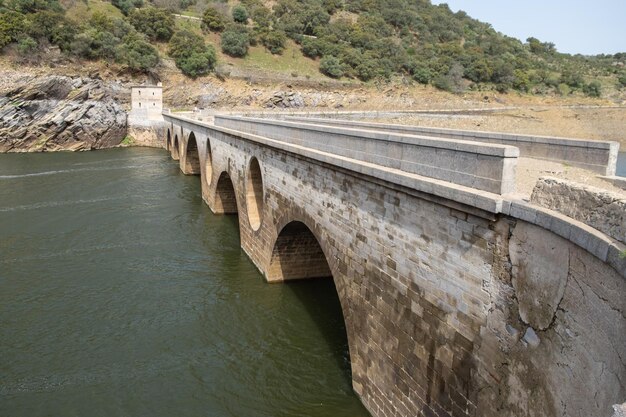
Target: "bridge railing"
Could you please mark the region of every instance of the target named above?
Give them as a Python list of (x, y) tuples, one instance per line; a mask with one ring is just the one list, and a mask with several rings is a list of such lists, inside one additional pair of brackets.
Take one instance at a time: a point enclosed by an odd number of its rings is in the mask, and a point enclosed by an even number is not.
[(285, 120), (309, 123), (323, 124), (347, 128), (373, 130), (415, 135), (431, 135), (444, 138), (508, 145), (519, 148), (521, 156), (556, 161), (584, 168), (604, 175), (611, 176), (615, 175), (619, 143), (612, 141), (600, 141), (555, 137), (491, 132), (471, 131), (418, 126), (366, 122), (331, 118), (314, 118), (298, 116), (285, 116)]
[(299, 145), (377, 165), (392, 170), (397, 170), (445, 181), (497, 194), (506, 194), (515, 192), (515, 173), (519, 150), (512, 146), (464, 141), (362, 129), (358, 129), (290, 121), (216, 115), (214, 123), (217, 126)]

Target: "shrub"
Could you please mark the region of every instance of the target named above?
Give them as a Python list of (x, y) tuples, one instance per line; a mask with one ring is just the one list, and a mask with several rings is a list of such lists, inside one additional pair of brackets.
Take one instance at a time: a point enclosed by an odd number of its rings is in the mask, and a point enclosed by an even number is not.
[(272, 31), (262, 36), (262, 42), (265, 47), (273, 54), (281, 54), (285, 47), (286, 38), (286, 34), (282, 31), (276, 30), (278, 31)]
[(111, 0), (111, 3), (121, 11), (124, 15), (128, 15), (133, 9), (143, 7), (143, 0)]
[(224, 53), (234, 57), (242, 57), (247, 54), (249, 45), (249, 36), (246, 31), (234, 28), (228, 29), (222, 33), (221, 40), (221, 48)]
[(137, 71), (146, 72), (156, 67), (159, 61), (159, 56), (157, 50), (149, 43), (135, 35), (136, 36), (130, 36), (125, 39), (123, 44), (119, 45), (116, 51), (116, 61), (124, 65), (133, 71)]
[(438, 88), (447, 91), (455, 93), (459, 93), (463, 92), (464, 88), (462, 76), (463, 74), (463, 67), (458, 63), (453, 63), (450, 69), (446, 75), (441, 75), (435, 79), (433, 84)]
[(132, 11), (129, 18), (130, 22), (136, 30), (145, 34), (151, 41), (169, 41), (173, 34), (175, 26), (174, 16), (167, 10), (150, 7), (149, 8), (137, 9)]
[(335, 78), (339, 78), (343, 76), (344, 72), (342, 61), (337, 58), (333, 56), (324, 56), (320, 61), (320, 72), (330, 77)]
[(62, 13), (46, 10), (28, 15), (27, 22), (27, 28), (26, 33), (35, 40), (39, 40), (44, 39), (53, 44), (57, 45), (63, 50), (67, 50), (74, 37), (78, 32), (78, 27), (72, 22), (66, 19)]
[(36, 41), (32, 38), (28, 36), (25, 36), (18, 41), (17, 48), (18, 53), (22, 56), (28, 56), (33, 54), (36, 50), (38, 45)]
[(12, 11), (8, 11), (0, 13), (0, 49), (9, 44), (16, 41), (24, 29), (25, 23), (25, 16), (20, 13)]
[(219, 12), (216, 8), (209, 6), (205, 11), (202, 18), (202, 27), (206, 30), (214, 32), (220, 32), (224, 30), (225, 26), (224, 16)]
[(601, 92), (602, 88), (600, 82), (596, 81), (592, 81), (591, 83), (587, 84), (583, 87), (583, 92), (587, 95), (591, 97), (601, 97)]
[(232, 13), (233, 20), (238, 23), (242, 23), (243, 24), (247, 23), (248, 17), (248, 13), (245, 7), (241, 5), (238, 5), (233, 8)]
[(73, 54), (83, 58), (95, 60), (96, 59), (114, 59), (116, 54), (116, 48), (120, 43), (120, 39), (114, 36), (111, 32), (105, 31), (99, 31), (96, 29), (90, 29), (77, 35), (70, 44), (69, 49)]
[(217, 60), (215, 51), (213, 47), (205, 45), (203, 38), (190, 31), (182, 30), (174, 33), (169, 43), (169, 55), (174, 59), (177, 66), (183, 73), (189, 76), (194, 77), (205, 74), (212, 70), (215, 66)]
[(433, 74), (429, 67), (424, 63), (414, 60), (407, 63), (407, 68), (412, 78), (416, 81), (422, 84), (429, 84), (433, 79)]
[(7, 8), (24, 14), (32, 13), (43, 10), (49, 10), (59, 12), (64, 12), (62, 7), (57, 0), (7, 0), (6, 5)]

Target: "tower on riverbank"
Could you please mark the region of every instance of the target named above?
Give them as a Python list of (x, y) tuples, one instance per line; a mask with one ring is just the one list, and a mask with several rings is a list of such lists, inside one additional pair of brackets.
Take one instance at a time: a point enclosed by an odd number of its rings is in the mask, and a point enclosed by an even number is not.
[(143, 117), (154, 120), (162, 120), (161, 114), (163, 109), (162, 98), (162, 86), (160, 82), (157, 86), (143, 85), (139, 85), (131, 86), (131, 113), (136, 116)]
[(156, 85), (137, 85), (131, 86), (131, 108), (127, 118), (127, 136), (130, 138), (133, 145), (160, 147), (159, 139), (164, 133), (165, 123), (162, 114), (163, 109), (162, 92), (162, 85), (160, 83)]

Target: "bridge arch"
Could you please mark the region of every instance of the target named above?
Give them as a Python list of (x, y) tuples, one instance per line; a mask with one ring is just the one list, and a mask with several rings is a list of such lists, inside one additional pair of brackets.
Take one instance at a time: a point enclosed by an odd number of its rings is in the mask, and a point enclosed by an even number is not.
[(205, 161), (205, 182), (207, 189), (210, 187), (212, 181), (213, 175), (213, 162), (211, 144), (211, 140), (207, 138), (206, 146)]
[(254, 231), (257, 231), (260, 227), (262, 219), (264, 189), (262, 171), (258, 160), (256, 157), (252, 157), (249, 161), (246, 178), (246, 202), (247, 214), (250, 225)]
[(174, 141), (173, 146), (171, 150), (171, 155), (174, 160), (179, 160), (180, 157), (179, 152), (179, 144), (178, 135), (175, 135), (174, 137)]
[(166, 146), (166, 150), (169, 151), (171, 150), (171, 132), (169, 128), (167, 130)]
[(219, 214), (237, 214), (238, 210), (237, 199), (232, 179), (227, 171), (222, 171), (218, 178), (213, 200), (213, 203), (211, 208), (214, 213)]
[(355, 344), (354, 327), (350, 314), (350, 307), (345, 270), (331, 254), (334, 253), (331, 241), (312, 218), (303, 210), (297, 209), (289, 215), (284, 216), (278, 220), (276, 227), (276, 237), (273, 244), (269, 264), (265, 272), (266, 280), (271, 283), (308, 279), (329, 279), (333, 281), (341, 309), (342, 318), (345, 328), (351, 368), (355, 363), (355, 355), (357, 351)]
[(184, 159), (182, 162), (182, 170), (185, 175), (201, 175), (200, 158), (198, 146), (196, 138), (194, 132), (190, 132), (185, 146)]

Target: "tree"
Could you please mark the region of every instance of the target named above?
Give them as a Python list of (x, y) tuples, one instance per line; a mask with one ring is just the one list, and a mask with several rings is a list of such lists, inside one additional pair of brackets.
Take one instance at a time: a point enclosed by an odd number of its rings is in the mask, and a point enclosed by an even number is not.
[(143, 33), (152, 41), (161, 41), (165, 42), (169, 41), (173, 34), (175, 26), (174, 16), (167, 10), (150, 7), (146, 8), (136, 9), (130, 13), (129, 20), (136, 30)]
[(583, 92), (587, 95), (591, 97), (601, 97), (602, 91), (602, 87), (599, 81), (592, 81), (591, 83), (587, 84), (583, 87)]
[(15, 11), (25, 14), (34, 13), (38, 11), (45, 10), (49, 10), (57, 12), (63, 12), (63, 9), (57, 0), (7, 0), (7, 9)]
[(464, 70), (461, 64), (454, 62), (446, 75), (441, 75), (435, 79), (434, 84), (438, 88), (447, 91), (455, 93), (459, 93), (463, 92), (465, 87), (463, 83), (463, 76)]
[(224, 17), (216, 8), (209, 6), (205, 11), (202, 18), (202, 27), (206, 30), (214, 32), (220, 32), (224, 30), (225, 26)]
[(63, 50), (68, 50), (70, 44), (78, 32), (78, 27), (72, 22), (65, 18), (64, 14), (48, 10), (43, 10), (32, 14), (28, 15), (27, 22), (27, 32), (29, 36), (36, 40), (46, 40), (51, 43), (57, 45)]
[(226, 30), (222, 33), (221, 40), (221, 48), (224, 53), (234, 57), (242, 57), (247, 54), (249, 45), (249, 35), (245, 29), (233, 27)]
[(32, 38), (28, 36), (25, 36), (18, 41), (17, 48), (18, 53), (22, 56), (25, 57), (32, 55), (36, 50), (38, 45), (36, 41)]
[(242, 23), (243, 24), (247, 23), (248, 17), (248, 13), (245, 7), (241, 5), (238, 5), (233, 8), (232, 13), (233, 20), (238, 23)]
[(25, 16), (21, 13), (10, 11), (0, 13), (0, 49), (9, 44), (16, 41), (23, 30), (25, 25)]
[(212, 70), (215, 66), (217, 60), (215, 50), (212, 46), (205, 45), (203, 38), (193, 32), (186, 30), (182, 30), (174, 33), (169, 43), (169, 55), (174, 59), (177, 66), (183, 73), (189, 76), (194, 77), (205, 74)]
[(145, 72), (150, 70), (157, 66), (159, 59), (158, 51), (150, 44), (137, 35), (130, 35), (125, 39), (123, 44), (119, 45), (116, 50), (116, 62), (121, 63), (131, 70)]
[(128, 15), (133, 9), (143, 7), (143, 0), (111, 0), (111, 3), (121, 11), (124, 15)]
[(278, 30), (274, 30), (276, 31), (271, 31), (266, 34), (262, 36), (262, 42), (265, 47), (273, 54), (281, 54), (285, 48), (286, 36), (285, 32)]
[(120, 39), (110, 32), (106, 31), (100, 31), (96, 29), (89, 29), (75, 37), (69, 48), (73, 54), (88, 59), (114, 59), (116, 54), (116, 48), (120, 43)]
[(324, 56), (320, 61), (320, 72), (330, 77), (335, 78), (339, 78), (343, 76), (344, 70), (342, 62), (337, 58), (333, 56)]

